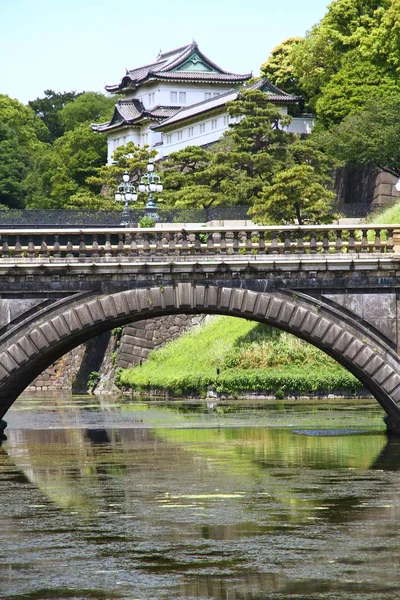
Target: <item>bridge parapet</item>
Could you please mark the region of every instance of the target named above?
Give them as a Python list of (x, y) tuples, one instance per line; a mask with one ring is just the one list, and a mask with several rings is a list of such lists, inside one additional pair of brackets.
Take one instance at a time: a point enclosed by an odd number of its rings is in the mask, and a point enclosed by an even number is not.
[(125, 228), (46, 229), (34, 230), (0, 230), (0, 263), (17, 259), (19, 263), (63, 261), (73, 262), (125, 260), (169, 260), (174, 257), (231, 256), (255, 257), (265, 255), (288, 257), (295, 255), (323, 255), (325, 259), (335, 255), (356, 255), (400, 253), (400, 226), (370, 224), (347, 227), (336, 225), (308, 226), (278, 226), (206, 227), (195, 225), (179, 229), (175, 226), (149, 229)]

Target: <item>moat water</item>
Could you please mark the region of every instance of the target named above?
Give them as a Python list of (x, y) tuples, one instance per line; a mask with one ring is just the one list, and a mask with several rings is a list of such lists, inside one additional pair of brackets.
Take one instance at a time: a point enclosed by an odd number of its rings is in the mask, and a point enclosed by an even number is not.
[(400, 599), (400, 440), (387, 438), (382, 420), (383, 412), (374, 400), (278, 402), (157, 402), (144, 399), (72, 397), (22, 397), (8, 413), (7, 437), (0, 449), (0, 598), (5, 600), (62, 599), (205, 599), (225, 600), (298, 599)]

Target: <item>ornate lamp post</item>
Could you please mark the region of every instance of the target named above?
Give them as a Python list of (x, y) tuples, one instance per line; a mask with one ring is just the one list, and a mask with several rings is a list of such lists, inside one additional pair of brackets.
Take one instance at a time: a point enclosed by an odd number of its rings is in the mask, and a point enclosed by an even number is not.
[(136, 190), (134, 184), (129, 182), (129, 174), (126, 170), (122, 178), (123, 180), (119, 186), (117, 191), (115, 194), (115, 200), (124, 202), (124, 208), (122, 213), (122, 217), (121, 226), (129, 227), (130, 221), (129, 202), (132, 201), (136, 202), (138, 196), (137, 195)]
[(148, 200), (145, 207), (145, 215), (154, 219), (155, 222), (158, 222), (160, 218), (157, 212), (157, 201), (153, 193), (160, 193), (163, 189), (160, 176), (154, 173), (154, 163), (150, 160), (147, 166), (147, 173), (142, 176), (138, 188), (140, 193), (148, 193)]

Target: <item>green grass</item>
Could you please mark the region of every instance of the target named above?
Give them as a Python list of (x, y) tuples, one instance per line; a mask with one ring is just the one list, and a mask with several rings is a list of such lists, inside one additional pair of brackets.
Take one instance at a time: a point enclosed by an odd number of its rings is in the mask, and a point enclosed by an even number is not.
[(384, 210), (380, 209), (373, 212), (369, 214), (367, 218), (365, 219), (366, 223), (387, 224), (400, 224), (400, 201), (395, 204), (390, 206)]
[(357, 379), (317, 348), (289, 334), (254, 322), (232, 317), (215, 317), (204, 325), (189, 332), (180, 338), (149, 354), (148, 360), (140, 367), (124, 370), (119, 375), (120, 383), (140, 391), (155, 389), (163, 390), (175, 395), (205, 395), (208, 386), (212, 386), (215, 391), (232, 395), (253, 391), (272, 393), (279, 397), (295, 392), (302, 393), (316, 392), (320, 390), (331, 391), (339, 389), (356, 390), (360, 385)]

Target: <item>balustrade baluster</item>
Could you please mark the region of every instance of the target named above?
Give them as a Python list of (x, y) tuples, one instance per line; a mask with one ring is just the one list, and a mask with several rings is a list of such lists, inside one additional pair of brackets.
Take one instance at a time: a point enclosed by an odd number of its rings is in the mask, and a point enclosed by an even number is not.
[(324, 230), (323, 237), (322, 248), (323, 246), (323, 253), (325, 254), (329, 254), (330, 252), (330, 251), (329, 230)]
[(27, 253), (28, 257), (30, 258), (34, 258), (35, 256), (35, 247), (31, 237), (30, 237), (28, 242)]
[(118, 236), (117, 255), (120, 256), (124, 256), (125, 252), (125, 248), (123, 236), (124, 235), (123, 233), (119, 233)]
[(313, 229), (310, 233), (310, 247), (309, 245), (310, 250), (310, 254), (316, 254), (317, 252), (317, 248), (316, 233)]
[(355, 253), (356, 249), (355, 236), (355, 231), (354, 229), (350, 229), (349, 232), (349, 240), (347, 248), (349, 254), (350, 253)]
[(130, 255), (132, 256), (136, 256), (138, 255), (137, 240), (137, 235), (136, 233), (132, 233), (131, 237), (130, 248)]
[(279, 254), (278, 232), (275, 229), (272, 233), (272, 238), (270, 246), (270, 250), (272, 254)]
[(55, 234), (54, 238), (53, 251), (53, 255), (56, 259), (57, 258), (61, 257), (61, 247), (59, 241), (59, 235), (57, 234)]
[(201, 245), (200, 232), (195, 232), (195, 240), (194, 245), (195, 253), (197, 254), (201, 254)]
[(226, 231), (221, 231), (220, 236), (221, 234), (220, 243), (220, 253), (222, 254), (226, 254), (227, 252)]
[(105, 238), (106, 238), (105, 243), (105, 257), (111, 257), (112, 255), (111, 236), (111, 234), (110, 233), (106, 233)]
[(361, 251), (363, 253), (367, 253), (369, 250), (368, 235), (368, 231), (365, 229), (363, 229), (362, 232)]
[(69, 235), (66, 247), (66, 257), (68, 258), (72, 258), (73, 256), (73, 245)]
[(44, 258), (49, 256), (48, 248), (47, 244), (47, 240), (46, 235), (42, 235), (41, 238), (40, 255)]
[(156, 254), (158, 255), (162, 255), (163, 253), (163, 242), (162, 238), (164, 233), (158, 232), (154, 235), (156, 235), (156, 240), (155, 245), (156, 243)]
[(303, 238), (304, 234), (303, 230), (299, 230), (297, 231), (296, 246), (296, 253), (299, 254), (303, 254), (304, 252), (304, 240)]
[(291, 243), (290, 232), (286, 230), (285, 229), (284, 236), (284, 254), (291, 254)]
[(258, 235), (259, 235), (258, 242), (258, 254), (265, 254), (265, 235), (263, 231), (260, 231)]
[(386, 252), (389, 253), (393, 252), (394, 247), (393, 230), (394, 229), (387, 229), (387, 233)]
[(382, 250), (382, 244), (380, 234), (381, 236), (381, 229), (375, 229), (374, 251), (375, 252), (380, 253)]
[(170, 254), (175, 254), (176, 250), (175, 236), (173, 232), (169, 233), (168, 252)]
[(234, 232), (233, 233), (233, 246), (232, 244), (233, 253), (235, 254), (239, 253), (240, 246), (239, 239), (239, 233), (240, 232), (236, 231)]
[(86, 249), (85, 236), (82, 232), (80, 235), (79, 253), (79, 257), (86, 257)]
[(4, 258), (8, 258), (9, 256), (9, 252), (8, 237), (6, 234), (4, 237), (3, 235), (2, 252), (2, 257)]
[(246, 239), (245, 246), (246, 254), (252, 254), (253, 247), (252, 238), (252, 232), (248, 231), (246, 233)]
[(14, 252), (13, 254), (14, 258), (18, 258), (22, 257), (22, 246), (20, 242), (20, 237), (18, 234), (16, 237), (16, 240), (14, 248)]
[(188, 241), (188, 235), (186, 231), (184, 230), (182, 230), (182, 236), (181, 249), (180, 254), (186, 256), (184, 255), (188, 255), (189, 250), (187, 249), (189, 248)]
[(99, 251), (98, 236), (95, 232), (95, 234), (93, 234), (92, 251), (92, 257), (98, 257), (99, 255)]
[(143, 244), (142, 249), (143, 247), (143, 253), (147, 255), (150, 253), (150, 244), (149, 233), (144, 233), (143, 236)]
[(343, 240), (342, 239), (342, 230), (337, 230), (336, 233), (335, 249), (335, 253), (342, 253)]
[(213, 237), (213, 233), (211, 232), (209, 232), (207, 236), (207, 246), (206, 250), (207, 254), (214, 254), (215, 252), (214, 242)]

